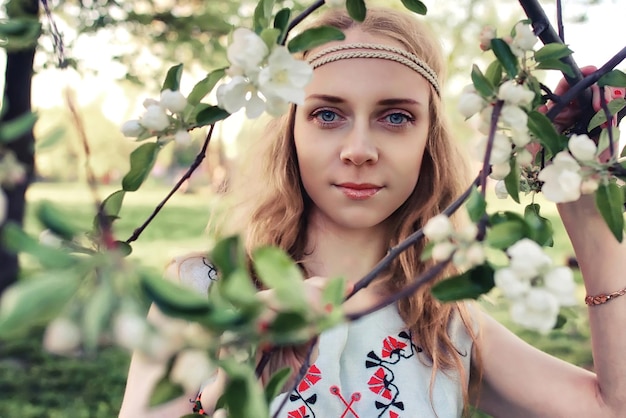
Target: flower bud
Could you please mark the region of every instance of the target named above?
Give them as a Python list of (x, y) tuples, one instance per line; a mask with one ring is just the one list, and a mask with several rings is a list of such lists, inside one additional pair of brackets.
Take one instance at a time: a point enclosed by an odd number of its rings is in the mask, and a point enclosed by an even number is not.
[(158, 101), (154, 99), (148, 98), (142, 102), (142, 104), (145, 110), (146, 109), (151, 106), (161, 106), (159, 101)]
[(533, 161), (533, 157), (530, 151), (525, 148), (522, 148), (517, 150), (516, 159), (518, 165), (522, 167), (527, 167), (531, 165)]
[(435, 245), (432, 250), (432, 256), (433, 260), (438, 261), (443, 261), (448, 259), (452, 254), (456, 248), (456, 246), (450, 242), (446, 241), (444, 242), (440, 242)]
[(507, 162), (492, 165), (492, 170), (488, 177), (490, 177), (495, 180), (504, 180), (506, 177), (510, 172), (510, 165), (508, 161), (505, 161)]
[(527, 124), (528, 118), (527, 113), (518, 106), (505, 104), (502, 109), (500, 116), (500, 119), (505, 125), (518, 132), (524, 132), (528, 130)]
[(144, 132), (144, 127), (140, 124), (139, 120), (129, 120), (124, 123), (121, 128), (122, 134), (126, 137), (137, 137)]
[(535, 35), (530, 25), (520, 22), (515, 25), (515, 35), (513, 39), (513, 44), (517, 47), (524, 51), (528, 51), (532, 50), (538, 39)]
[(495, 188), (495, 193), (497, 198), (500, 199), (506, 199), (509, 195), (504, 181), (502, 180), (501, 180), (496, 183)]
[(470, 223), (461, 228), (457, 235), (458, 239), (464, 242), (471, 242), (475, 240), (478, 233), (478, 228), (475, 223)]
[(514, 106), (527, 106), (531, 104), (535, 96), (535, 93), (526, 88), (522, 85), (518, 84), (515, 80), (508, 80), (499, 87), (498, 94), (498, 98)]
[(485, 26), (481, 31), (479, 36), (480, 44), (479, 46), (482, 51), (486, 51), (491, 49), (491, 40), (496, 37), (496, 29), (490, 26)]
[(428, 220), (426, 224), (423, 229), (424, 235), (429, 239), (434, 242), (439, 242), (449, 238), (453, 231), (452, 224), (447, 216), (443, 214), (440, 214)]
[(527, 280), (523, 280), (518, 277), (512, 269), (508, 268), (502, 268), (495, 271), (494, 277), (495, 285), (499, 288), (503, 295), (509, 299), (514, 300), (519, 298), (526, 294), (530, 288), (530, 282)]
[(172, 382), (179, 384), (184, 387), (187, 392), (192, 392), (197, 390), (210, 376), (214, 370), (207, 355), (203, 350), (192, 349), (182, 351), (178, 354), (170, 372), (170, 378)]
[(140, 124), (146, 128), (150, 130), (159, 132), (165, 130), (170, 124), (169, 118), (162, 107), (157, 105), (150, 105), (146, 110), (146, 111), (140, 120)]
[(464, 88), (463, 92), (460, 97), (457, 107), (458, 111), (466, 118), (469, 118), (475, 114), (479, 112), (486, 106), (486, 102), (476, 91), (472, 85), (469, 85)]
[(174, 140), (177, 144), (182, 145), (186, 145), (190, 144), (192, 139), (191, 136), (188, 131), (181, 129), (182, 130), (178, 130), (174, 136)]
[(65, 355), (70, 354), (76, 350), (80, 345), (81, 341), (81, 333), (79, 328), (74, 322), (67, 318), (63, 317), (58, 317), (48, 324), (44, 334), (43, 342), (43, 346), (46, 351), (54, 354)]
[(484, 264), (486, 258), (484, 249), (482, 245), (478, 242), (474, 242), (474, 243), (470, 245), (465, 252), (466, 262), (472, 266), (476, 266)]
[(544, 276), (544, 281), (546, 289), (556, 297), (561, 306), (574, 306), (578, 303), (575, 296), (576, 290), (576, 284), (574, 280), (572, 271), (567, 267), (561, 266), (563, 267), (556, 267), (546, 274)]
[(582, 194), (593, 194), (599, 187), (599, 180), (597, 179), (590, 178), (585, 180), (581, 182), (580, 190)]
[(173, 113), (178, 113), (183, 112), (187, 105), (187, 101), (184, 95), (177, 90), (173, 91), (169, 89), (166, 89), (161, 92), (161, 105), (168, 109)]
[(594, 141), (590, 139), (587, 135), (583, 134), (581, 135), (572, 135), (568, 142), (568, 148), (570, 152), (577, 160), (582, 161), (594, 161), (596, 158), (597, 147)]
[(146, 337), (148, 329), (145, 318), (133, 313), (122, 311), (116, 315), (113, 324), (113, 333), (116, 344), (129, 350), (133, 350), (141, 347)]

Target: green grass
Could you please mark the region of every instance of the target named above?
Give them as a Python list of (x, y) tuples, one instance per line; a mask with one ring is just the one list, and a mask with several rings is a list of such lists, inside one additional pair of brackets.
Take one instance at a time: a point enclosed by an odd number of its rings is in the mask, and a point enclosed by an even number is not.
[[(52, 356), (41, 350), (41, 330), (37, 329), (24, 339), (0, 342), (0, 418), (61, 417), (93, 417), (100, 418), (116, 416), (121, 402), (129, 359), (129, 355), (124, 351), (113, 348), (104, 349), (96, 357), (81, 359)], [(134, 245), (131, 257), (139, 259), (145, 265), (160, 269), (174, 256), (208, 248), (209, 240), (204, 230), (209, 216), (209, 193), (176, 194)], [(481, 303), (491, 314), (531, 344), (558, 357), (585, 367), (590, 367), (592, 360), (585, 309), (582, 305), (567, 312), (568, 321), (562, 329), (543, 336), (520, 329), (509, 323), (507, 308), (497, 294), (492, 294)], [(45, 199), (57, 203), (60, 208), (72, 214), (73, 221), (84, 226), (91, 225), (93, 213), (88, 190), (82, 185), (38, 183), (32, 186), (28, 195), (29, 204), (25, 229), (34, 234), (41, 230), (33, 214), (37, 202)], [(144, 221), (167, 192), (163, 187), (152, 186), (127, 195), (119, 219), (114, 225), (117, 239), (125, 239)], [(556, 236), (556, 245), (548, 251), (559, 265), (573, 253), (553, 205), (538, 201), (542, 207), (542, 214), (552, 220)], [(512, 208), (511, 202), (490, 199), (489, 210)], [(102, 199), (116, 189), (104, 186), (100, 191)]]

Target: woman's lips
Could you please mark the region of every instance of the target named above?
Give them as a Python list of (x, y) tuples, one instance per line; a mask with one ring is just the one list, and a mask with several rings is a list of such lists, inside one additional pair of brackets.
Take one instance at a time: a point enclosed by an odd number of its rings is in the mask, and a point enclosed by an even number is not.
[(347, 198), (354, 200), (365, 200), (370, 198), (376, 194), (382, 187), (377, 185), (366, 183), (343, 183), (336, 185)]

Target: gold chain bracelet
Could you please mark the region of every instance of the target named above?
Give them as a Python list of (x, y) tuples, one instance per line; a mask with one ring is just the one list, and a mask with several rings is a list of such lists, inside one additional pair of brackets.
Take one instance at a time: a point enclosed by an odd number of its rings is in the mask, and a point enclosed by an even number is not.
[(589, 306), (601, 305), (613, 299), (626, 294), (626, 287), (617, 291), (613, 292), (609, 294), (601, 294), (594, 296), (589, 296), (589, 295), (585, 297), (585, 303)]

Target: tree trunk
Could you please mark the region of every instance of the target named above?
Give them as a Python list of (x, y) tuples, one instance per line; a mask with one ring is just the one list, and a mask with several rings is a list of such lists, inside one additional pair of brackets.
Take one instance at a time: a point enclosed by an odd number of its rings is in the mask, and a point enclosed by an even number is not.
[[(6, 112), (0, 119), (0, 124), (31, 112), (31, 85), (33, 73), (33, 64), (36, 47), (34, 44), (31, 48), (20, 50), (7, 51), (7, 55), (5, 75), (4, 102)], [(8, 199), (8, 208), (6, 222), (12, 222), (22, 226), (25, 209), (25, 193), (33, 177), (34, 169), (34, 137), (32, 129), (18, 139), (7, 144), (6, 148), (14, 152), (16, 157), (27, 168), (27, 175), (25, 181), (12, 187), (3, 189)], [(5, 249), (0, 241), (0, 294), (10, 285), (17, 280), (19, 269), (18, 259), (17, 255)], [(29, 0), (22, 3), (22, 11), (37, 17), (39, 9), (39, 4), (37, 0)]]

